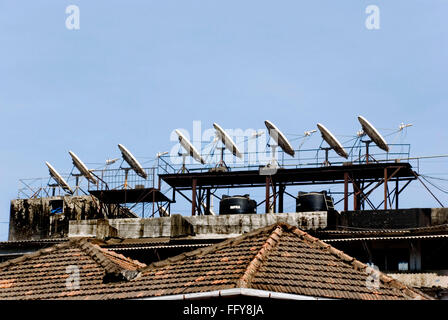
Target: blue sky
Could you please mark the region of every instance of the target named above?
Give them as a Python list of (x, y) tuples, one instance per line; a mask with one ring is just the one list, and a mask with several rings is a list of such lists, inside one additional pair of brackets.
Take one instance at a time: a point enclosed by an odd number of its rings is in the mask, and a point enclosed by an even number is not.
[[(355, 115), (361, 114), (381, 128), (396, 128), (401, 121), (415, 123), (406, 138), (414, 156), (448, 153), (446, 123), (448, 99), (446, 80), (448, 68), (448, 2), (443, 0), (302, 1), (207, 1), (203, 0), (161, 1), (22, 1), (0, 0), (0, 153), (0, 240), (6, 240), (10, 200), (17, 197), (18, 178), (47, 176), (44, 161), (49, 161), (62, 172), (69, 172), (72, 166), (66, 151), (73, 150), (87, 162), (102, 162), (107, 158), (120, 155), (116, 143), (123, 143), (139, 157), (149, 157), (171, 148), (170, 134), (174, 128), (191, 128), (193, 120), (201, 120), (205, 128), (217, 120), (225, 128), (263, 128), (264, 119), (270, 119), (286, 132), (299, 134), (321, 121), (339, 135), (351, 135), (359, 129)], [(420, 196), (422, 188), (412, 187), (403, 205), (424, 207), (436, 205), (428, 196)], [(380, 30), (367, 30), (364, 24), (366, 17), (365, 8), (372, 3), (380, 8)], [(80, 7), (80, 30), (67, 30), (65, 8), (72, 4)], [(446, 159), (428, 162), (428, 171), (439, 174), (446, 173)]]

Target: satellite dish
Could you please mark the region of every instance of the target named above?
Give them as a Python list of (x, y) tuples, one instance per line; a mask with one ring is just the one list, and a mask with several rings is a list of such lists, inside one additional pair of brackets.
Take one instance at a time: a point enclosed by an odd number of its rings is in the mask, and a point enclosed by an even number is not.
[(265, 120), (265, 124), (269, 132), (270, 136), (274, 139), (277, 144), (277, 145), (281, 147), (283, 151), (293, 157), (295, 153), (291, 145), (287, 139), (283, 134), (273, 123), (268, 120)]
[(50, 174), (54, 180), (58, 183), (58, 185), (68, 192), (72, 194), (74, 193), (68, 184), (63, 178), (53, 167), (50, 163), (46, 162), (45, 162), (49, 170)]
[(218, 138), (221, 139), (222, 142), (228, 150), (232, 152), (235, 156), (241, 159), (243, 158), (243, 156), (232, 139), (230, 137), (217, 123), (213, 123), (213, 125), (217, 133)]
[(189, 155), (202, 164), (206, 163), (204, 159), (202, 158), (200, 154), (190, 141), (177, 129), (175, 131), (178, 136), (179, 142), (184, 149), (189, 153)]
[(90, 172), (85, 164), (71, 151), (69, 151), (69, 153), (72, 159), (73, 163), (73, 164), (80, 172), (83, 176), (94, 184), (98, 183), (97, 182), (92, 173)]
[(334, 149), (337, 154), (347, 159), (348, 155), (346, 151), (341, 144), (336, 138), (326, 127), (319, 123), (317, 125), (318, 128), (321, 133), (323, 139), (329, 144), (332, 149)]
[(137, 174), (138, 175), (145, 179), (147, 179), (147, 175), (143, 169), (141, 165), (137, 160), (130, 152), (130, 151), (126, 149), (123, 145), (119, 144), (118, 145), (118, 146), (122, 154), (123, 158)]
[(364, 117), (358, 115), (358, 119), (362, 126), (362, 129), (378, 147), (387, 152), (389, 152), (389, 147), (387, 144), (385, 140), (372, 124), (365, 119)]

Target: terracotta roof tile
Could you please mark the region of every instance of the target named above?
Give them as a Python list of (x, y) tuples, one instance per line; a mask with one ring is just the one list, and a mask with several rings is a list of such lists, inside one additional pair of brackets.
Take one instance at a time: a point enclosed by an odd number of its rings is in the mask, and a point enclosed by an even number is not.
[[(211, 246), (205, 247), (146, 266), (138, 262), (99, 247), (84, 239), (72, 241), (0, 264), (0, 299), (113, 299), (136, 298), (205, 292), (239, 287), (310, 296), (332, 298), (373, 300), (380, 299), (425, 299), (429, 297), (379, 272), (379, 287), (371, 289), (367, 285), (366, 265), (297, 228), (284, 224), (276, 224)], [(79, 288), (67, 290), (66, 282), (69, 276), (65, 269), (72, 264), (79, 267)]]

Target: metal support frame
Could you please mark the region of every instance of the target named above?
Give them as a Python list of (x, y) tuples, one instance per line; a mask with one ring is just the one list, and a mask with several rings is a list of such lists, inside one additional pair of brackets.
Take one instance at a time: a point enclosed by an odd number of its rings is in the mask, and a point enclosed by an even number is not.
[(330, 147), (325, 147), (327, 148), (321, 147), (320, 149), (325, 151), (325, 159), (323, 163), (324, 166), (329, 166), (332, 164), (329, 161), (329, 151), (333, 149)]
[(196, 205), (197, 207), (196, 200), (196, 196), (197, 198), (196, 192), (196, 188), (197, 180), (195, 179), (193, 179), (192, 184), (192, 216), (195, 216), (196, 214)]
[(226, 148), (227, 147), (221, 147), (219, 148), (221, 152), (220, 153), (220, 160), (215, 167), (216, 168), (223, 168), (227, 171), (228, 170), (228, 166), (226, 164), (224, 160), (224, 152)]
[(270, 209), (270, 182), (271, 176), (266, 176), (266, 185), (265, 189), (266, 193), (264, 194), (266, 195), (265, 200), (265, 212), (268, 213)]
[(358, 161), (359, 160), (361, 163), (363, 156), (365, 160), (366, 165), (367, 163), (368, 165), (371, 158), (374, 162), (378, 162), (369, 152), (369, 148), (370, 144), (374, 141), (370, 140), (360, 140), (360, 142), (365, 144), (365, 150), (366, 150), (364, 155), (359, 157)]
[[(349, 210), (349, 199), (353, 194), (353, 210), (364, 210), (367, 204), (371, 209), (376, 211), (381, 207), (387, 210), (391, 208), (399, 209), (399, 195), (416, 177), (409, 173), (409, 163), (392, 163), (384, 165), (380, 163), (373, 163), (368, 165), (364, 164), (367, 168), (361, 170), (359, 166), (350, 164), (342, 166), (335, 166), (322, 168), (324, 174), (332, 175), (333, 170), (339, 170), (338, 179), (318, 180), (322, 177), (315, 180), (313, 176), (305, 176), (307, 180), (297, 173), (297, 168), (290, 171), (297, 176), (298, 181), (285, 179), (288, 169), (279, 169), (275, 174), (269, 175), (259, 174), (255, 177), (256, 170), (253, 170), (253, 181), (240, 179), (245, 176), (252, 177), (245, 173), (229, 172), (229, 178), (221, 176), (228, 173), (217, 174), (213, 171), (207, 172), (191, 173), (187, 176), (179, 175), (179, 179), (187, 180), (178, 182), (175, 174), (162, 175), (163, 180), (173, 187), (173, 193), (185, 190), (192, 190), (192, 197), (187, 197), (181, 193), (192, 205), (192, 215), (203, 214), (210, 214), (210, 196), (216, 196), (212, 190), (235, 188), (260, 187), (265, 187), (265, 199), (257, 204), (257, 208), (264, 203), (266, 213), (284, 211), (284, 194), (290, 195), (286, 190), (288, 186), (323, 184), (343, 184), (343, 198), (335, 203), (343, 202), (345, 211)], [(370, 195), (382, 185), (384, 189), (384, 199), (378, 207), (373, 203)], [(370, 175), (366, 170), (376, 170), (376, 174)], [(310, 175), (309, 170), (304, 168), (304, 174)], [(390, 189), (389, 182), (394, 182), (394, 188)], [(353, 190), (349, 190), (351, 183)], [(262, 181), (259, 176), (264, 176)], [(401, 173), (402, 169), (407, 171)], [(213, 179), (216, 174), (216, 180)], [(176, 182), (173, 184), (169, 181)], [(379, 167), (380, 169), (373, 169)]]
[(279, 199), (278, 204), (278, 211), (279, 213), (283, 213), (284, 211), (284, 195), (286, 187), (285, 185), (279, 184), (279, 188), (278, 195)]
[(348, 172), (345, 172), (344, 175), (344, 211), (348, 211), (348, 196), (349, 198), (348, 189), (348, 181), (349, 177)]
[[(372, 210), (378, 210), (382, 205), (384, 209), (395, 207), (395, 209), (399, 209), (399, 196), (404, 189), (415, 179), (407, 177), (401, 178), (396, 176), (401, 168), (399, 165), (392, 164), (384, 169), (384, 176), (379, 179), (361, 179), (357, 178), (349, 171), (344, 171), (344, 179), (342, 183), (344, 187), (343, 198), (335, 203), (336, 204), (343, 200), (344, 206), (344, 211), (349, 211), (349, 197), (353, 195), (353, 210), (365, 209), (366, 202)], [(256, 206), (264, 204), (266, 214), (270, 212), (284, 212), (284, 195), (286, 194), (296, 199), (285, 190), (288, 184), (282, 183), (275, 183), (273, 175), (266, 175), (264, 184), (265, 192), (265, 199)], [(192, 179), (192, 198), (188, 197), (179, 190), (173, 188), (173, 199), (175, 199), (174, 193), (178, 192), (192, 204), (192, 215), (210, 214), (210, 200), (211, 196), (217, 196), (211, 191), (211, 187), (198, 187), (197, 179)], [(369, 199), (370, 195), (383, 184), (384, 189), (384, 197), (380, 204), (377, 206)], [(389, 191), (388, 183), (395, 180), (395, 187)], [(404, 185), (400, 186), (400, 181), (407, 181)], [(351, 183), (353, 191), (348, 190)], [(237, 189), (240, 186), (232, 186)]]
[[(378, 210), (381, 205), (383, 205), (384, 210), (387, 210), (389, 203), (389, 208), (392, 208), (395, 203), (395, 209), (399, 209), (399, 195), (408, 185), (412, 180), (408, 178), (402, 179), (396, 176), (401, 168), (400, 166), (392, 165), (384, 168), (384, 177), (377, 181), (376, 185), (367, 191), (367, 189), (376, 181), (371, 181), (364, 187), (364, 181), (359, 181), (348, 172), (344, 172), (344, 196), (342, 200), (344, 201), (344, 211), (348, 211), (348, 198), (353, 194), (353, 210), (359, 210), (362, 206), (364, 209), (365, 202), (368, 203), (372, 210)], [(369, 198), (373, 191), (377, 189), (382, 184), (384, 188), (384, 195), (383, 200), (377, 207), (372, 203)], [(395, 188), (389, 192), (388, 182), (395, 180)], [(407, 183), (399, 189), (399, 180), (407, 180)], [(353, 192), (349, 193), (349, 183), (351, 183), (353, 188)], [(390, 169), (395, 169), (390, 175), (389, 172)], [(339, 200), (336, 204), (340, 202)]]

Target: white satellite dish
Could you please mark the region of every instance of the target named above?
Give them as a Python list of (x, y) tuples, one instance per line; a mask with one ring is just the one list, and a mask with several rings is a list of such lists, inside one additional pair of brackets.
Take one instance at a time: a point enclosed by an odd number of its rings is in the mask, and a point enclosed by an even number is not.
[(291, 145), (287, 139), (283, 134), (273, 123), (268, 120), (265, 120), (265, 124), (269, 132), (269, 134), (274, 140), (277, 145), (281, 147), (283, 151), (293, 157), (295, 153)]
[(232, 152), (232, 154), (241, 159), (243, 158), (243, 156), (234, 142), (231, 138), (217, 123), (213, 123), (213, 125), (216, 131), (218, 137), (222, 142), (228, 150)]
[(122, 154), (123, 158), (137, 174), (138, 175), (145, 179), (147, 179), (147, 175), (144, 170), (140, 163), (137, 160), (130, 152), (130, 151), (120, 144), (118, 144), (118, 146)]
[(362, 128), (362, 129), (378, 147), (387, 152), (389, 152), (389, 147), (386, 142), (384, 138), (381, 135), (376, 129), (368, 120), (361, 116), (358, 116), (358, 119), (361, 124)]
[(329, 144), (332, 149), (334, 149), (337, 154), (347, 159), (348, 155), (346, 151), (343, 147), (342, 145), (337, 139), (326, 127), (319, 123), (316, 125), (321, 133), (323, 139)]
[(202, 158), (200, 154), (190, 141), (177, 129), (175, 131), (178, 136), (179, 142), (183, 148), (187, 151), (189, 155), (202, 164), (206, 163), (204, 159)]
[(52, 177), (58, 184), (61, 187), (65, 190), (72, 194), (73, 194), (73, 191), (68, 184), (63, 178), (53, 167), (50, 163), (46, 162), (45, 162), (49, 170), (50, 174)]
[(73, 163), (73, 164), (80, 172), (83, 176), (94, 184), (98, 183), (97, 182), (97, 181), (84, 163), (71, 151), (69, 151), (69, 153), (72, 159)]

